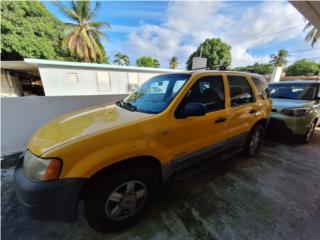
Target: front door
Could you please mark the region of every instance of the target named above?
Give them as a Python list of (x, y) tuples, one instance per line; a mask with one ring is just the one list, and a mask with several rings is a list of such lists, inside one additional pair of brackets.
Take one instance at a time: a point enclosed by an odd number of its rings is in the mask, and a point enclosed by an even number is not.
[(207, 112), (204, 116), (188, 117), (179, 119), (173, 118), (167, 135), (167, 139), (166, 143), (171, 150), (173, 160), (172, 165), (173, 167), (186, 165), (187, 161), (191, 161), (199, 155), (212, 150), (219, 146), (227, 137), (226, 132), (228, 126), (229, 116), (228, 110), (226, 109), (225, 92), (225, 83), (222, 75), (207, 75), (198, 78), (189, 90), (184, 98), (179, 105), (178, 109), (182, 108), (187, 102), (199, 102), (205, 104), (207, 108)]

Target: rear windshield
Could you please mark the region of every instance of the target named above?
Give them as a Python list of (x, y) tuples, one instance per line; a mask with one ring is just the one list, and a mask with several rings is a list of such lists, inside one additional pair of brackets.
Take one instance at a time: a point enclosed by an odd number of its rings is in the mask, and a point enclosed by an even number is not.
[(315, 99), (317, 94), (317, 84), (313, 83), (289, 83), (291, 84), (285, 83), (287, 84), (270, 84), (269, 87), (271, 95), (272, 98), (277, 99), (284, 99), (303, 100), (313, 100)]

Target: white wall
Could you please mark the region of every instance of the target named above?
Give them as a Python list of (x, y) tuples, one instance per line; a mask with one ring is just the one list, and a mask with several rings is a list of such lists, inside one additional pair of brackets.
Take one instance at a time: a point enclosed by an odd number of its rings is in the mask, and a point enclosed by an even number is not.
[[(152, 77), (164, 73), (144, 73), (136, 71), (120, 70), (115, 70), (88, 68), (79, 68), (75, 67), (47, 65), (39, 65), (39, 70), (45, 93), (46, 96), (88, 95), (121, 94), (128, 94), (129, 73), (137, 74), (138, 78), (139, 85)], [(97, 71), (105, 71), (109, 73), (109, 77), (111, 82), (111, 90), (106, 90), (102, 91), (98, 89), (97, 80)], [(68, 73), (76, 73), (78, 78), (78, 82), (72, 82), (68, 80)]]
[(52, 97), (36, 96), (12, 98), (1, 98), (1, 154), (9, 154), (24, 150), (32, 134), (40, 127), (51, 119), (59, 115), (82, 108), (114, 102), (124, 98), (126, 95), (99, 95), (95, 96), (68, 96)]

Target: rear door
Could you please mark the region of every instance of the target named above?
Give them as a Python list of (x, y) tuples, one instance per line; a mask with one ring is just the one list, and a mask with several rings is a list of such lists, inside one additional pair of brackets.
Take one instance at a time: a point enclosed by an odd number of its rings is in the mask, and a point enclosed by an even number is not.
[(227, 75), (228, 83), (229, 87), (228, 87), (230, 95), (229, 103), (230, 109), (230, 113), (229, 130), (231, 138), (241, 136), (245, 136), (252, 128), (256, 118), (255, 116), (259, 113), (255, 98), (253, 89), (248, 80), (245, 76), (241, 75)]

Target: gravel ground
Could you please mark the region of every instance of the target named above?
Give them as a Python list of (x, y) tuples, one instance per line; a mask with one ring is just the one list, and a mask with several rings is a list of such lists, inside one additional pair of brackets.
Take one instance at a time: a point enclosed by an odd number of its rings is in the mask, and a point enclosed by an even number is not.
[(94, 232), (87, 224), (84, 218), (81, 204), (79, 210), (79, 221), (69, 224), (54, 222), (41, 222), (30, 219), (24, 212), (20, 206), (13, 191), (12, 178), (13, 168), (1, 169), (2, 187), (2, 213), (1, 217), (2, 229), (2, 239), (101, 239), (129, 239), (133, 240), (148, 239), (244, 239), (309, 239), (319, 239), (320, 233), (320, 129), (318, 129), (310, 144), (306, 145), (297, 144), (293, 141), (280, 142), (275, 139), (266, 140), (260, 153), (257, 158), (245, 159), (238, 155), (192, 176), (182, 181), (176, 181), (167, 185), (153, 207), (141, 221), (131, 228), (123, 232), (114, 234), (102, 234)]

